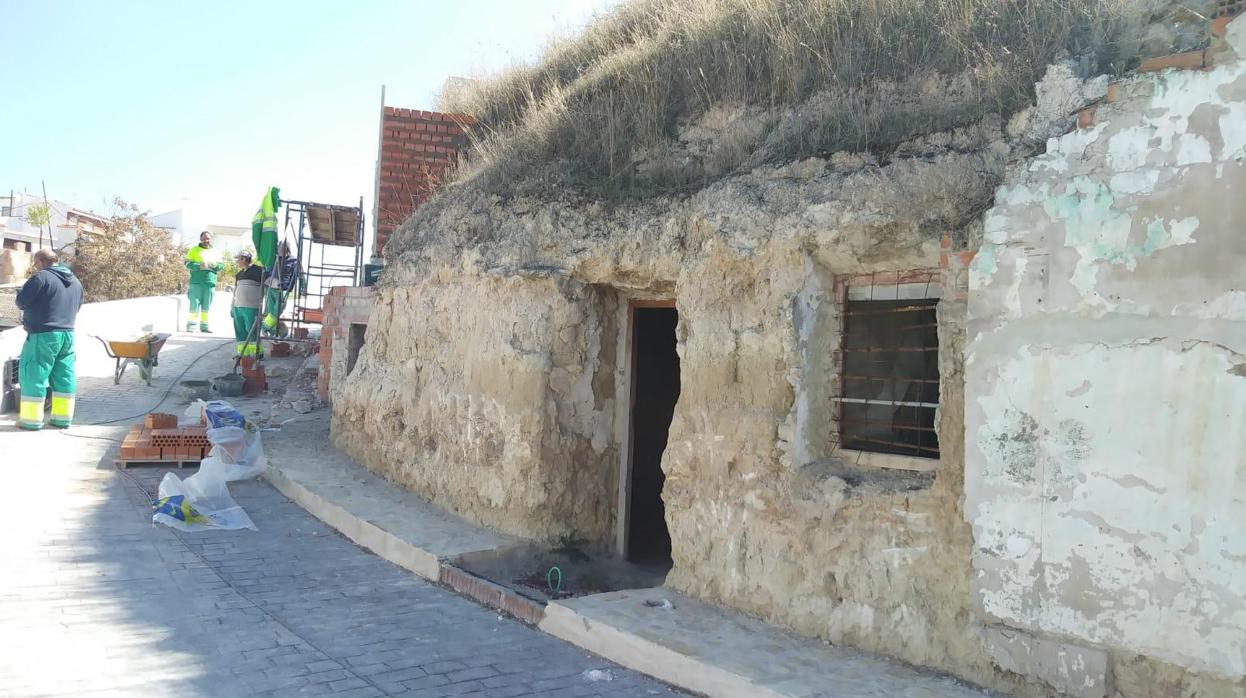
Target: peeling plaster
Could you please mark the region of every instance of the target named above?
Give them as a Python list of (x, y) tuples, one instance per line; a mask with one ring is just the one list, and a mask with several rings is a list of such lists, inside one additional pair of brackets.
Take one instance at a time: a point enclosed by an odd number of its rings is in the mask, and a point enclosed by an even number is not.
[(1099, 262), (1123, 265), (1132, 272), (1140, 258), (1148, 257), (1161, 249), (1193, 242), (1191, 235), (1199, 225), (1198, 218), (1186, 218), (1166, 224), (1157, 218), (1147, 222), (1145, 239), (1139, 244), (1129, 243), (1136, 220), (1119, 207), (1111, 189), (1088, 176), (1078, 176), (1069, 181), (1064, 195), (1049, 197), (1042, 206), (1052, 220), (1064, 224), (1065, 244), (1080, 252), (1081, 258), (1072, 276), (1072, 284), (1088, 297), (1095, 296)]
[[(1239, 59), (1206, 71), (1174, 71), (1135, 77), (1117, 91), (1126, 98), (1099, 106), (1095, 126), (1050, 141), (1046, 154), (1029, 162), (1002, 187), (984, 221), (984, 244), (970, 267), (969, 328), (966, 350), (966, 516), (973, 527), (974, 604), (992, 619), (1033, 633), (1157, 659), (1189, 671), (1240, 682), (1246, 675), (1246, 387), (1246, 291), (1241, 288), (1246, 248), (1240, 225), (1246, 181), (1246, 105), (1241, 96), (1246, 70)], [(1235, 27), (1231, 39), (1246, 56), (1246, 29)]]

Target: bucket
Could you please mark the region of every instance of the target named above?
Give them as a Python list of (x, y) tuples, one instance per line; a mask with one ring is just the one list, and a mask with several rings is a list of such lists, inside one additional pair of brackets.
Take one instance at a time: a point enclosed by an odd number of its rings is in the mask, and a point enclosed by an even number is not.
[(227, 374), (214, 379), (213, 384), (218, 394), (223, 397), (232, 397), (241, 395), (244, 381), (242, 376), (235, 374)]
[(205, 400), (209, 399), (212, 386), (212, 382), (205, 380), (187, 380), (181, 382), (181, 386), (184, 397), (188, 400), (192, 402), (196, 400)]

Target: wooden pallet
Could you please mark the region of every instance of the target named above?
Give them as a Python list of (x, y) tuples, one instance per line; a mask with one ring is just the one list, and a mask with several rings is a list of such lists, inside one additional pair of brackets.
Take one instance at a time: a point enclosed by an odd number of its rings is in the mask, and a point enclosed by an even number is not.
[(180, 460), (174, 459), (170, 460), (158, 459), (126, 459), (116, 458), (114, 461), (115, 466), (120, 469), (124, 469), (134, 466), (171, 467), (181, 469), (184, 467), (199, 467), (201, 460)]

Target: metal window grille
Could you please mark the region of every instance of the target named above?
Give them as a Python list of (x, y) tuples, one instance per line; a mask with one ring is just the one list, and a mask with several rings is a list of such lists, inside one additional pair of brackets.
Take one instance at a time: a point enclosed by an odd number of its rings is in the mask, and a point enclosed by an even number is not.
[(898, 289), (888, 300), (853, 300), (845, 294), (840, 386), (837, 415), (840, 447), (848, 449), (937, 459), (940, 453), (935, 417), (939, 401), (938, 337), (936, 312), (937, 298), (904, 299)]
[(1235, 17), (1243, 13), (1246, 8), (1246, 0), (1218, 0), (1217, 3), (1215, 17)]

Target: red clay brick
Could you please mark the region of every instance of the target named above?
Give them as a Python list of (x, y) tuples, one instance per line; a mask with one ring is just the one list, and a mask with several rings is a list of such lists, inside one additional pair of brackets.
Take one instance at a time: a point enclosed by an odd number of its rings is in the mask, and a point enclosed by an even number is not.
[(1210, 27), (1210, 31), (1213, 36), (1219, 38), (1226, 37), (1228, 26), (1236, 17), (1224, 16), (1212, 20)]
[(1089, 128), (1094, 125), (1097, 107), (1088, 107), (1077, 112), (1077, 124), (1079, 129)]
[(1156, 72), (1172, 68), (1181, 69), (1201, 69), (1210, 65), (1205, 51), (1199, 50), (1148, 59), (1138, 66), (1136, 72), (1140, 73), (1151, 72)]

